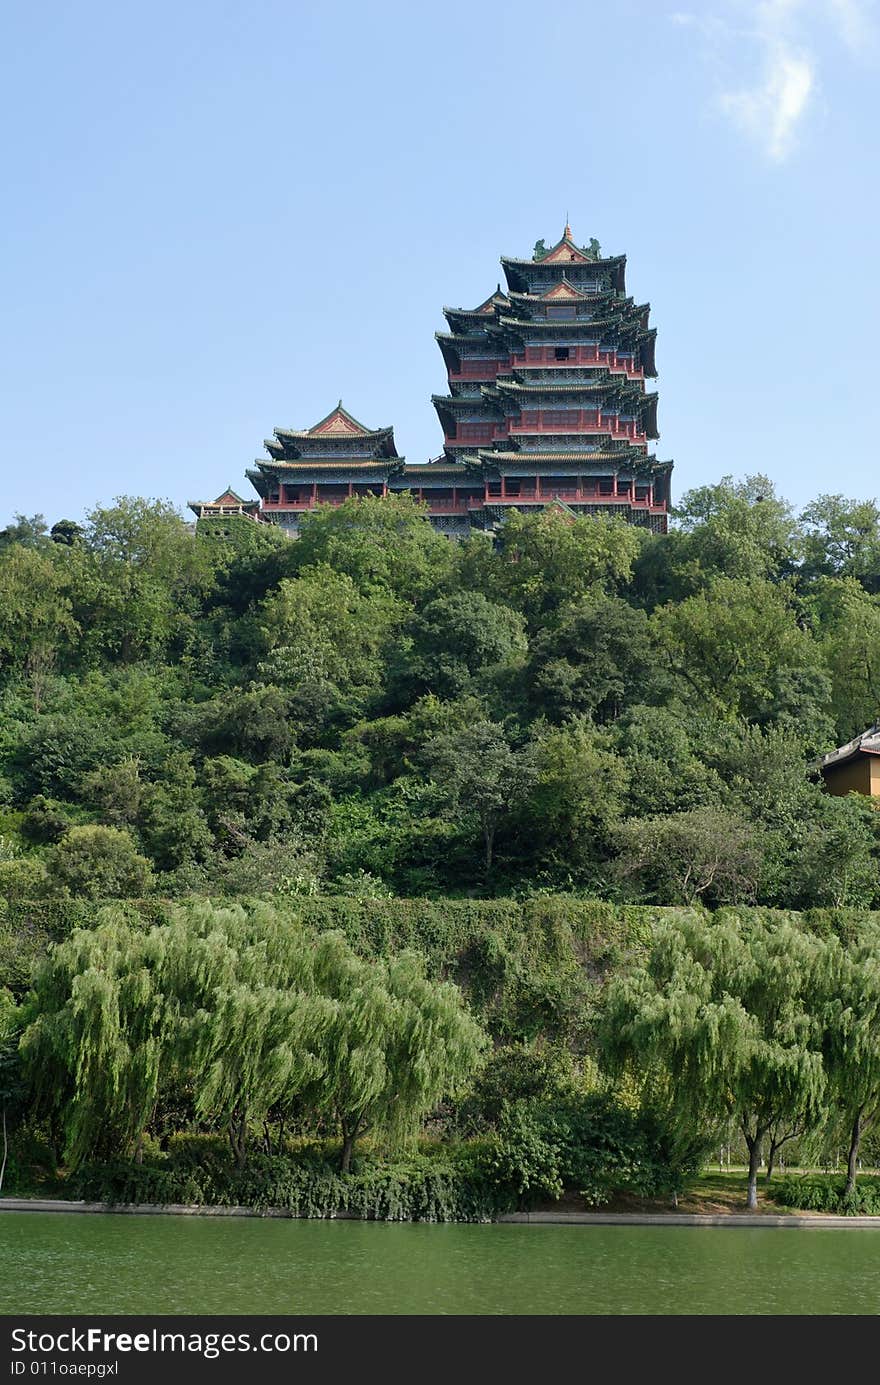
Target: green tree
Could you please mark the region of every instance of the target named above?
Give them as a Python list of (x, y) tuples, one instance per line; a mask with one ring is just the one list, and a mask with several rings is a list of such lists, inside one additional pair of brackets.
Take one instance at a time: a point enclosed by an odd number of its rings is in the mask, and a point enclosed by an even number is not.
[(880, 592), (880, 509), (875, 500), (849, 500), (838, 494), (820, 496), (803, 511), (800, 517), (801, 525), (805, 528), (804, 547), (804, 565), (807, 573), (851, 577), (871, 592)]
[(787, 502), (777, 496), (772, 482), (764, 475), (754, 475), (736, 483), (731, 476), (723, 477), (719, 483), (694, 489), (684, 494), (674, 513), (683, 536), (675, 549), (676, 565), (691, 586), (716, 575), (751, 581), (777, 577), (791, 571), (800, 553), (800, 537), (793, 511)]
[(74, 615), (86, 634), (83, 643), (84, 656), (126, 662), (166, 653), (175, 641), (185, 641), (203, 599), (212, 586), (220, 547), (196, 543), (177, 511), (168, 502), (120, 496), (111, 507), (99, 507), (88, 513), (83, 543), (61, 549), (70, 586)]
[(33, 1092), (35, 1113), (59, 1117), (64, 1129), (66, 1159), (73, 1168), (97, 1152), (108, 1154), (137, 1150), (158, 1097), (172, 1041), (161, 979), (167, 938), (161, 929), (135, 930), (117, 910), (106, 910), (93, 929), (78, 930), (52, 950), (36, 970), (29, 1022), (20, 1041), (26, 1073)]
[(791, 907), (853, 907), (870, 908), (880, 902), (880, 817), (870, 800), (855, 794), (840, 798), (817, 792), (816, 801), (804, 815), (787, 860), (787, 901)]
[(334, 1112), (342, 1137), (341, 1172), (348, 1172), (356, 1141), (369, 1130), (398, 1142), (413, 1133), (424, 1116), (445, 1097), (456, 1096), (476, 1069), (485, 1045), (484, 1033), (463, 1007), (458, 989), (448, 983), (435, 983), (425, 978), (422, 960), (413, 952), (371, 963), (355, 956), (340, 934), (324, 934), (320, 939), (315, 973), (320, 992), (335, 1002), (334, 1018), (324, 1032), (324, 1075), (310, 1096), (315, 1105)]
[(141, 777), (141, 766), (137, 757), (129, 756), (115, 764), (98, 768), (85, 775), (82, 782), (81, 794), (86, 804), (97, 808), (106, 824), (117, 827), (124, 827), (135, 822), (139, 814), (143, 797), (143, 785)]
[(2, 1191), (9, 1150), (9, 1118), (25, 1099), (25, 1085), (23, 1080), (19, 1050), (19, 1042), (22, 1025), (22, 1013), (8, 990), (0, 988), (0, 1194)]
[(645, 614), (618, 597), (595, 592), (561, 608), (556, 621), (533, 638), (526, 673), (532, 705), (555, 721), (586, 714), (601, 722), (614, 721), (626, 706), (648, 700), (657, 685), (657, 656)]
[(513, 606), (525, 615), (531, 627), (541, 626), (548, 615), (553, 617), (560, 606), (589, 594), (595, 585), (610, 591), (629, 580), (642, 541), (637, 529), (613, 518), (575, 518), (552, 509), (527, 517), (514, 510), (507, 517), (499, 535), (497, 552), (488, 551), (485, 543), (468, 548), (463, 557), (462, 577), (466, 585), (488, 586), (487, 595)]
[(837, 936), (829, 939), (820, 962), (820, 984), (824, 997), (823, 1009), (825, 1057), (830, 1089), (845, 1130), (848, 1146), (847, 1173), (844, 1197), (848, 1199), (855, 1191), (861, 1139), (875, 1124), (880, 1113), (880, 931), (874, 922), (862, 926), (856, 939), (845, 945)]
[(650, 620), (667, 667), (677, 676), (684, 695), (702, 709), (720, 717), (743, 718), (763, 723), (782, 722), (800, 726), (815, 738), (828, 733), (828, 721), (823, 719), (830, 691), (819, 648), (811, 635), (800, 626), (788, 589), (770, 582), (717, 577), (708, 588), (680, 602), (656, 610)]
[(296, 580), (284, 580), (263, 605), (262, 632), (268, 649), (273, 651), (263, 670), (271, 679), (289, 687), (305, 683), (332, 685), (338, 694), (363, 695), (377, 689), (382, 676), (384, 648), (403, 614), (403, 607), (387, 592), (362, 593), (350, 575), (325, 564), (302, 568)]
[(84, 528), (73, 520), (62, 519), (53, 524), (50, 531), (50, 537), (52, 542), (72, 547), (81, 542), (84, 536)]
[[(76, 635), (78, 628), (65, 587), (63, 575), (51, 556), (38, 548), (16, 543), (6, 547), (0, 545), (0, 668), (16, 672), (28, 672), (39, 677), (41, 693), (47, 670), (51, 669), (58, 655)], [(41, 698), (34, 699), (38, 710)]]
[(764, 866), (764, 849), (760, 834), (745, 818), (719, 807), (705, 806), (678, 813), (644, 819), (631, 819), (621, 825), (616, 834), (618, 852), (616, 871), (622, 881), (636, 886), (638, 896), (646, 901), (666, 905), (703, 903), (714, 906), (753, 901), (758, 893)]
[(501, 725), (483, 720), (459, 731), (438, 736), (425, 747), (425, 754), (435, 783), (449, 805), (477, 818), (483, 840), (485, 877), (490, 878), (493, 868), (495, 839), (500, 823), (523, 802), (535, 774), (528, 750), (514, 750)]
[(82, 826), (71, 828), (47, 856), (47, 867), (50, 880), (62, 892), (91, 899), (137, 897), (149, 892), (153, 884), (150, 862), (138, 852), (135, 842), (127, 831), (107, 826)]
[(606, 738), (583, 718), (561, 728), (545, 731), (534, 743), (531, 762), (533, 777), (519, 814), (522, 856), (535, 858), (543, 864), (552, 863), (564, 874), (588, 874), (612, 853), (622, 818), (628, 779), (625, 763), (611, 749)]
[(817, 585), (814, 604), (818, 617), (819, 643), (831, 677), (831, 703), (838, 737), (842, 741), (848, 740), (880, 719), (880, 596), (870, 596), (854, 578), (822, 579)]
[(519, 661), (527, 649), (523, 617), (508, 607), (488, 600), (480, 591), (459, 591), (430, 601), (408, 624), (393, 653), (390, 673), (392, 684), (406, 702), (430, 693), (442, 698), (454, 698), (463, 693), (474, 676), (485, 670)]
[[(701, 751), (701, 726), (681, 708), (636, 706), (626, 712), (612, 729), (613, 745), (627, 767), (629, 784), (628, 801), (629, 813), (638, 819), (690, 810), (696, 807), (721, 803), (725, 796), (724, 781), (714, 767), (706, 763)], [(710, 743), (714, 743), (714, 735), (709, 735)]]
[(679, 1125), (712, 1120), (720, 1131), (730, 1119), (738, 1123), (749, 1153), (747, 1207), (757, 1207), (757, 1176), (765, 1141), (773, 1128), (816, 1128), (825, 1111), (827, 1078), (823, 1057), (817, 979), (824, 942), (789, 923), (756, 921), (740, 925), (729, 915), (713, 921), (695, 913), (658, 926), (645, 965), (613, 980), (608, 988), (602, 1031), (607, 1059), (615, 1067), (658, 1065), (669, 1075)]
[(176, 1064), (196, 1084), (196, 1113), (226, 1127), (234, 1156), (240, 1167), (246, 1162), (249, 1125), (263, 1122), (272, 1107), (289, 1104), (309, 1082), (318, 1083), (324, 1076), (321, 1037), (333, 1018), (333, 1005), (322, 996), (316, 984), (316, 961), (322, 942), (264, 903), (247, 912), (238, 906), (218, 907), (202, 902), (175, 912), (165, 930), (165, 965), (162, 978)]
[(38, 513), (29, 517), (17, 512), (12, 523), (0, 530), (0, 550), (15, 546), (36, 549), (45, 548), (47, 526), (43, 515)]
[(289, 556), (289, 567), (295, 574), (322, 564), (350, 577), (358, 591), (366, 595), (382, 590), (410, 602), (446, 584), (455, 562), (454, 548), (444, 536), (434, 531), (427, 520), (427, 510), (408, 496), (350, 498), (336, 507), (323, 506), (303, 516), (299, 537)]
[(168, 871), (203, 860), (213, 848), (214, 841), (203, 807), (203, 796), (191, 753), (176, 750), (164, 760), (160, 775), (155, 782), (144, 784), (140, 797), (137, 825), (140, 837), (158, 869)]

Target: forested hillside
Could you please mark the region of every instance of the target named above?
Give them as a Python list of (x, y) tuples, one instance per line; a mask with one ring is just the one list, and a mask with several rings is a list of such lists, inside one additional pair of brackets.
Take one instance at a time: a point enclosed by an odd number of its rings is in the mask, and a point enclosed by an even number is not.
[(761, 477), (694, 490), (683, 498), (675, 531), (660, 538), (614, 522), (553, 513), (509, 520), (495, 546), (482, 534), (459, 546), (434, 532), (410, 500), (356, 500), (306, 516), (296, 543), (243, 519), (228, 539), (194, 535), (164, 503), (125, 498), (92, 512), (82, 526), (20, 518), (0, 534), (0, 893), (9, 899), (275, 895), (497, 896), (562, 891), (625, 902), (877, 907), (880, 902), (880, 816), (867, 799), (830, 797), (811, 768), (816, 757), (869, 726), (880, 714), (880, 509), (826, 495), (797, 516)]

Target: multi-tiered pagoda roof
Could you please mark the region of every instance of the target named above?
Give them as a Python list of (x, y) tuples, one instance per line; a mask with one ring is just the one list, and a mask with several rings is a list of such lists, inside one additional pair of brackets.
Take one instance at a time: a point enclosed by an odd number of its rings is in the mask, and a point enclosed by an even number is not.
[(407, 492), (426, 503), (434, 526), (459, 536), (475, 528), (494, 529), (512, 507), (527, 512), (556, 502), (573, 514), (613, 514), (656, 530), (666, 530), (672, 462), (658, 460), (648, 445), (657, 438), (657, 394), (646, 390), (645, 380), (655, 377), (655, 330), (649, 323), (650, 307), (626, 295), (626, 256), (603, 257), (597, 241), (578, 247), (567, 224), (561, 240), (549, 249), (539, 240), (530, 259), (501, 257), (506, 282), (473, 309), (444, 308), (448, 330), (435, 334), (447, 369), (447, 393), (431, 396), (444, 434), (442, 457), (419, 465), (407, 464), (396, 450), (392, 428), (368, 429), (340, 404), (310, 429), (276, 428), (264, 445), (267, 453), (247, 473), (259, 495), (259, 517), (296, 530), (300, 513), (322, 503), (339, 503), (347, 497)]
[(508, 291), (499, 289), (475, 310), (444, 309), (450, 332), (436, 334), (448, 371), (449, 393), (432, 397), (443, 430), (445, 456), (484, 476), (493, 523), (509, 505), (524, 510), (559, 497), (579, 513), (621, 513), (634, 522), (665, 529), (671, 463), (658, 461), (647, 447), (657, 434), (657, 395), (645, 391), (645, 379), (655, 376), (655, 330), (649, 324), (650, 307), (625, 294), (625, 256), (603, 257), (596, 241), (580, 248), (567, 225), (560, 241), (548, 250), (539, 241), (531, 260), (501, 257)]
[(386, 494), (389, 476), (403, 466), (404, 459), (397, 454), (392, 427), (369, 429), (345, 409), (341, 400), (331, 412), (310, 428), (300, 429), (278, 427), (264, 444), (270, 458), (258, 458), (247, 474), (262, 499), (261, 515), (274, 520), (291, 517), (323, 501), (339, 500), (353, 494)]

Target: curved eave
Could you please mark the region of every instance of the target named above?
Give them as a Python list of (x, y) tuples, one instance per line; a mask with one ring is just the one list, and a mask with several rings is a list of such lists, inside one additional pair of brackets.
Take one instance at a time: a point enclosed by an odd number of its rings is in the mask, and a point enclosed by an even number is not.
[(470, 314), (444, 308), (443, 314), (452, 332), (456, 334), (475, 336), (482, 331), (485, 331), (487, 325), (493, 321), (494, 314)]
[(594, 304), (607, 300), (612, 303), (624, 305), (632, 303), (632, 299), (621, 299), (615, 290), (608, 287), (600, 288), (593, 292), (582, 292), (573, 285), (568, 285), (576, 291), (570, 295), (553, 298), (546, 292), (539, 294), (511, 291), (508, 300), (510, 306), (538, 307), (542, 309), (548, 306), (564, 305), (568, 302)]
[[(298, 455), (303, 455), (303, 448), (317, 444), (354, 440), (366, 447), (372, 447), (374, 451), (373, 455), (381, 455), (393, 458), (398, 456), (394, 440), (393, 426), (361, 432), (347, 431), (321, 433), (283, 428), (273, 428), (276, 451), (280, 446), (285, 456), (292, 445)], [(269, 448), (268, 440), (265, 445)]]
[(434, 405), (444, 435), (451, 435), (455, 433), (457, 426), (457, 416), (449, 409), (445, 406), (445, 401), (436, 397), (432, 397), (432, 401)]
[(547, 336), (566, 337), (571, 334), (572, 330), (580, 332), (636, 332), (642, 330), (642, 324), (616, 312), (612, 317), (531, 317), (499, 317), (499, 331), (515, 332), (521, 336), (530, 331), (538, 331)]
[(431, 395), (431, 401), (436, 408), (448, 408), (450, 412), (462, 413), (476, 410), (479, 411), (485, 407), (485, 396), (487, 387), (484, 386), (481, 395)]
[(268, 494), (270, 485), (270, 477), (257, 468), (247, 468), (245, 474), (261, 498), (266, 499)]
[(493, 387), (509, 395), (552, 394), (565, 394), (600, 393), (610, 398), (624, 400), (639, 408), (643, 406), (645, 398), (637, 382), (622, 380), (617, 376), (605, 371), (603, 377), (594, 380), (546, 381), (533, 381), (507, 380), (503, 377), (497, 377)]
[(438, 342), (447, 372), (458, 373), (461, 368), (461, 355), (454, 342), (445, 334), (435, 333), (435, 338)]
[(425, 488), (446, 486), (471, 482), (479, 479), (479, 473), (464, 463), (452, 463), (446, 461), (424, 464), (415, 464), (406, 467), (389, 482), (389, 489), (399, 490), (414, 486)]
[(657, 376), (655, 356), (656, 346), (656, 328), (651, 328), (645, 332), (639, 344), (639, 351), (640, 359), (645, 375), (652, 378)]
[(581, 452), (567, 451), (524, 452), (481, 449), (479, 455), (482, 461), (494, 465), (510, 463), (521, 467), (539, 466), (570, 464), (612, 463), (617, 466), (630, 466), (652, 471), (658, 464), (663, 471), (671, 469), (671, 463), (656, 464), (656, 458), (633, 449), (620, 451), (607, 449)]
[[(621, 291), (625, 290), (625, 278), (626, 256), (622, 255), (592, 260), (574, 261), (556, 260), (549, 263), (545, 260), (524, 259), (502, 256), (500, 260), (511, 292), (527, 290), (530, 277), (539, 266), (545, 266), (552, 271), (560, 270), (564, 273), (570, 273), (573, 264), (580, 270), (595, 268), (597, 272), (605, 271), (610, 274), (612, 287)], [(518, 285), (522, 285), (522, 289), (518, 290)]]

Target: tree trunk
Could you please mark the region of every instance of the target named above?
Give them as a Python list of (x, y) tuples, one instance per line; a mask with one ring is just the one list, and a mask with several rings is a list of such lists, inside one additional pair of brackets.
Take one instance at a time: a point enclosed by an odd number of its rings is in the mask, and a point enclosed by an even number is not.
[(340, 1168), (341, 1173), (348, 1174), (350, 1170), (350, 1165), (353, 1148), (355, 1140), (355, 1136), (353, 1132), (344, 1131)]
[(237, 1165), (240, 1169), (244, 1167), (246, 1160), (247, 1130), (247, 1122), (246, 1111), (232, 1114), (229, 1123), (229, 1136), (231, 1149)]
[(765, 1184), (769, 1184), (771, 1180), (776, 1156), (781, 1140), (778, 1145), (776, 1140), (771, 1140), (769, 1150), (765, 1178)]
[(493, 850), (495, 830), (494, 825), (485, 824), (484, 829), (485, 857), (485, 872), (487, 881), (491, 874), (493, 859)]
[(756, 1210), (758, 1205), (757, 1192), (757, 1183), (758, 1171), (761, 1161), (764, 1130), (758, 1130), (753, 1138), (744, 1131), (745, 1138), (749, 1154), (749, 1163), (747, 1201), (747, 1210), (752, 1211)]
[(857, 1111), (853, 1122), (848, 1154), (847, 1177), (844, 1192), (844, 1198), (851, 1196), (855, 1192), (857, 1172), (857, 1164), (860, 1142), (862, 1134), (862, 1115), (864, 1107), (860, 1106)]
[(4, 1106), (2, 1116), (3, 1146), (3, 1154), (2, 1163), (0, 1163), (0, 1193), (2, 1190), (8, 1152), (8, 1144), (6, 1114), (6, 1109)]

